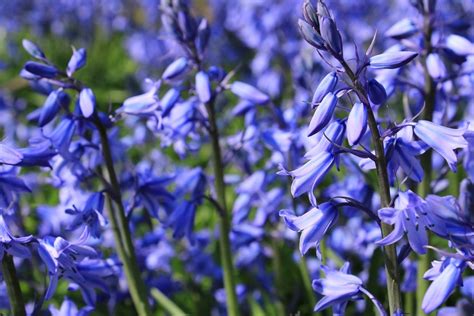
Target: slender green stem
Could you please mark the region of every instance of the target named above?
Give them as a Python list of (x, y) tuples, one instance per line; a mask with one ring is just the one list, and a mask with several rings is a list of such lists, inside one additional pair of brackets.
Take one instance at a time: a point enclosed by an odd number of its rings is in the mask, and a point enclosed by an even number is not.
[[(143, 316), (151, 315), (146, 287), (141, 277), (140, 271), (138, 266), (131, 236), (121, 196), (121, 191), (115, 170), (109, 141), (106, 129), (97, 117), (94, 122), (99, 132), (102, 148), (102, 152), (108, 174), (109, 180), (111, 185), (108, 197), (109, 204), (108, 213), (114, 235), (115, 242), (119, 256), (124, 266), (125, 273), (131, 297), (138, 314), (138, 315)], [(113, 199), (115, 203), (111, 203)]]
[[(436, 84), (429, 74), (426, 60), (428, 56), (432, 51), (431, 39), (432, 35), (432, 27), (431, 14), (425, 11), (423, 19), (423, 40), (425, 49), (421, 57), (421, 61), (424, 73), (424, 96), (425, 102), (424, 109), (420, 117), (421, 119), (431, 121), (432, 119), (435, 106), (436, 90)], [(425, 315), (421, 307), (424, 295), (428, 287), (428, 283), (423, 277), (424, 273), (430, 268), (431, 257), (429, 251), (427, 254), (420, 256), (418, 260), (417, 281), (416, 299), (417, 305), (417, 316)], [(430, 150), (420, 158), (421, 165), (424, 171), (424, 178), (417, 188), (417, 193), (422, 197), (426, 197), (431, 192), (432, 172), (432, 154)], [(428, 234), (428, 243), (430, 240), (430, 234)]]
[[(387, 164), (383, 145), (383, 141), (380, 136), (378, 125), (371, 107), (365, 90), (352, 70), (344, 60), (340, 59), (339, 61), (344, 68), (348, 76), (352, 82), (355, 90), (368, 112), (368, 123), (375, 152), (376, 160), (375, 162), (378, 182), (379, 192), (382, 207), (388, 207), (391, 203), (389, 180), (387, 170)], [(402, 311), (403, 306), (400, 289), (399, 270), (395, 245), (386, 245), (384, 249), (385, 270), (387, 279), (387, 289), (388, 293), (390, 316), (398, 311)], [(391, 233), (392, 229), (391, 225), (382, 223), (381, 227), (383, 237)]]
[(16, 274), (16, 270), (14, 265), (13, 258), (9, 255), (5, 253), (2, 260), (2, 265), (3, 277), (5, 281), (10, 304), (11, 310), (13, 316), (24, 316), (26, 315), (24, 302), (18, 279)]
[(151, 289), (151, 296), (159, 303), (159, 305), (162, 307), (171, 315), (175, 316), (179, 316), (186, 315), (186, 313), (182, 310), (172, 301), (165, 295), (162, 292), (155, 288)]
[(214, 98), (212, 98), (206, 105), (209, 118), (209, 128), (212, 145), (212, 151), (214, 166), (214, 174), (215, 188), (217, 196), (217, 201), (220, 205), (221, 213), (219, 241), (220, 249), (221, 263), (223, 268), (224, 278), (224, 284), (226, 295), (227, 311), (229, 316), (236, 316), (240, 314), (235, 287), (236, 287), (229, 235), (231, 230), (229, 213), (227, 209), (224, 176), (224, 166), (222, 160), (221, 148), (219, 142), (219, 132), (217, 124), (217, 120), (215, 111)]

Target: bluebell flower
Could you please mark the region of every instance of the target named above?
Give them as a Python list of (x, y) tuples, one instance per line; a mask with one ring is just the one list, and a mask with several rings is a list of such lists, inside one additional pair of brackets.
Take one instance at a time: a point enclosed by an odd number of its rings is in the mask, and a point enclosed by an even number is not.
[(319, 243), (325, 234), (336, 221), (338, 217), (338, 211), (334, 204), (330, 202), (327, 202), (322, 204), (318, 207), (313, 207), (303, 215), (297, 216), (287, 210), (281, 210), (279, 214), (284, 218), (285, 222), (290, 229), (298, 232), (302, 232), (300, 239), (300, 251), (303, 255), (312, 247), (319, 248)]
[(314, 309), (315, 312), (320, 311), (329, 307), (333, 306), (333, 311), (335, 315), (343, 315), (348, 301), (352, 299), (357, 299), (360, 295), (360, 289), (364, 283), (359, 278), (353, 275), (349, 274), (350, 266), (348, 262), (346, 262), (339, 271), (331, 269), (325, 266), (321, 266), (321, 267), (325, 274), (324, 278), (313, 280), (312, 284), (314, 291), (324, 296), (321, 300), (319, 300)]
[(164, 71), (162, 75), (162, 78), (166, 80), (177, 80), (181, 78), (187, 73), (190, 68), (190, 64), (187, 58), (183, 57), (177, 59), (168, 66)]
[(62, 119), (52, 132), (52, 134), (45, 136), (50, 139), (52, 144), (58, 151), (62, 155), (67, 157), (69, 154), (69, 148), (73, 137), (76, 130), (76, 125), (74, 119), (67, 117), (63, 117)]
[(414, 22), (409, 18), (405, 18), (392, 25), (384, 34), (385, 36), (390, 37), (397, 39), (402, 39), (410, 37), (418, 31), (418, 28)]
[(57, 153), (51, 146), (51, 142), (43, 138), (39, 138), (30, 140), (29, 146), (24, 148), (19, 148), (18, 150), (23, 156), (22, 161), (15, 165), (22, 166), (32, 166), (51, 167), (49, 162)]
[(313, 95), (312, 102), (312, 107), (315, 108), (323, 99), (329, 92), (334, 92), (334, 90), (338, 82), (338, 77), (336, 72), (332, 72), (328, 74), (320, 81), (320, 82)]
[(9, 212), (15, 207), (18, 200), (18, 194), (26, 192), (31, 192), (30, 188), (27, 186), (23, 180), (17, 177), (17, 168), (8, 168), (0, 166), (0, 212)]
[(174, 205), (175, 199), (174, 195), (169, 192), (165, 187), (174, 179), (168, 176), (154, 177), (151, 173), (141, 172), (138, 175), (138, 182), (136, 185), (134, 203), (135, 206), (141, 205), (148, 211), (150, 215), (164, 222), (164, 217), (162, 213), (168, 214), (172, 212)]
[(247, 100), (255, 104), (261, 104), (265, 103), (269, 101), (269, 97), (265, 94), (256, 88), (246, 83), (238, 81), (236, 81), (231, 84), (230, 89), (234, 94), (245, 100)]
[(452, 171), (457, 171), (457, 158), (454, 150), (458, 148), (466, 148), (468, 144), (466, 139), (463, 136), (467, 129), (467, 127), (462, 129), (455, 129), (441, 126), (425, 120), (421, 120), (416, 123), (414, 130), (415, 134), (424, 142), (441, 155), (447, 162)]
[(329, 152), (321, 152), (320, 154), (314, 157), (301, 166), (294, 170), (290, 171), (283, 170), (278, 173), (282, 175), (291, 175), (293, 179), (291, 187), (291, 193), (293, 197), (297, 197), (305, 193), (308, 193), (313, 204), (316, 204), (316, 199), (313, 192), (316, 187), (322, 180), (325, 175), (329, 172), (336, 160), (334, 154)]
[(102, 214), (104, 206), (104, 198), (103, 193), (100, 192), (91, 194), (85, 203), (84, 207), (80, 210), (75, 207), (74, 205), (72, 209), (67, 209), (65, 212), (75, 217), (70, 225), (69, 229), (74, 230), (80, 227), (84, 227), (84, 234), (87, 236), (91, 235), (95, 238), (99, 238), (101, 234), (101, 229), (106, 226), (107, 222)]
[(167, 219), (166, 224), (167, 227), (171, 227), (173, 230), (173, 238), (179, 239), (186, 236), (190, 242), (193, 242), (194, 240), (192, 233), (193, 233), (194, 222), (196, 209), (196, 204), (190, 201), (184, 200), (184, 201), (176, 203), (174, 211), (171, 213)]
[(364, 134), (367, 129), (367, 110), (363, 104), (359, 102), (356, 102), (351, 110), (348, 117), (347, 124), (347, 136), (349, 144), (352, 146), (358, 143)]
[(308, 43), (316, 48), (321, 50), (325, 50), (324, 44), (325, 44), (324, 40), (309, 23), (301, 19), (298, 20), (298, 25), (301, 33), (303, 37)]
[(312, 117), (312, 118), (308, 127), (308, 136), (312, 136), (322, 130), (328, 124), (332, 117), (337, 104), (338, 99), (336, 95), (329, 91), (318, 106)]
[(80, 93), (79, 96), (79, 105), (82, 113), (85, 118), (87, 118), (91, 116), (95, 110), (96, 102), (95, 96), (93, 92), (90, 88), (83, 88)]
[[(150, 115), (157, 110), (160, 105), (157, 95), (158, 88), (160, 87), (160, 82), (155, 82), (151, 87), (146, 93), (128, 98), (123, 102), (122, 106), (116, 111), (119, 113), (123, 112), (128, 114), (135, 115)], [(165, 95), (161, 101), (164, 102), (167, 100)], [(167, 97), (170, 98), (171, 94)]]
[(426, 59), (426, 66), (430, 75), (433, 79), (437, 80), (441, 79), (445, 77), (447, 71), (445, 66), (439, 55), (435, 53), (430, 53)]
[(5, 253), (6, 253), (14, 257), (23, 258), (31, 258), (31, 253), (29, 248), (29, 244), (34, 240), (33, 236), (16, 237), (11, 233), (5, 220), (3, 215), (0, 215), (0, 260), (2, 259)]
[(211, 98), (212, 91), (211, 90), (211, 84), (209, 78), (209, 77), (206, 72), (202, 71), (201, 71), (196, 74), (195, 79), (195, 84), (196, 92), (200, 101), (203, 103), (207, 103)]
[(52, 316), (87, 316), (95, 309), (91, 306), (86, 306), (79, 309), (74, 302), (67, 297), (65, 297), (59, 309), (57, 309), (54, 305), (50, 305), (49, 308), (49, 312), (50, 312)]
[(445, 42), (446, 47), (452, 51), (456, 54), (460, 56), (463, 56), (474, 55), (474, 44), (464, 37), (454, 34), (450, 34), (446, 39), (446, 44)]
[(381, 54), (370, 57), (369, 62), (370, 67), (374, 69), (395, 69), (403, 66), (407, 64), (419, 54), (415, 52), (405, 51), (392, 51), (386, 52)]
[(422, 308), (425, 313), (430, 313), (440, 306), (449, 296), (451, 294), (455, 287), (461, 285), (462, 283), (461, 275), (466, 265), (464, 261), (453, 258), (446, 258), (443, 262), (435, 261), (432, 268), (425, 273), (424, 278), (433, 281), (426, 292), (423, 299)]
[(19, 163), (23, 160), (23, 156), (20, 151), (12, 147), (5, 145), (7, 144), (0, 143), (0, 164), (2, 164), (15, 165)]
[(78, 263), (88, 257), (93, 258), (97, 256), (96, 252), (93, 248), (84, 245), (71, 243), (61, 237), (51, 237), (47, 237), (39, 240), (38, 251), (39, 256), (45, 264), (47, 268), (50, 280), (45, 295), (45, 299), (48, 300), (53, 296), (60, 278), (66, 278), (75, 283), (79, 284), (83, 290), (83, 296), (87, 304), (91, 305), (95, 305), (95, 299), (87, 285), (87, 282), (78, 269)]
[(321, 36), (329, 47), (330, 47), (333, 52), (340, 56), (343, 56), (343, 51), (342, 38), (333, 19), (328, 16), (320, 16), (320, 32)]
[(52, 78), (56, 77), (58, 73), (58, 69), (53, 66), (48, 65), (41, 63), (29, 61), (25, 64), (24, 69), (28, 72), (34, 75), (45, 78)]
[(395, 202), (395, 206), (393, 207), (383, 208), (378, 211), (378, 215), (381, 220), (386, 223), (394, 226), (393, 231), (382, 239), (376, 242), (378, 245), (385, 245), (392, 244), (400, 240), (406, 232), (409, 244), (414, 251), (420, 254), (425, 254), (426, 252), (425, 246), (428, 246), (428, 239), (426, 230), (431, 225), (425, 210), (426, 202), (410, 190), (404, 192), (399, 192), (399, 195)]
[(38, 121), (39, 126), (42, 127), (49, 123), (56, 116), (60, 109), (59, 96), (62, 90), (60, 88), (59, 90), (55, 90), (50, 93), (45, 101), (44, 105), (41, 109), (40, 115)]
[(78, 49), (78, 50), (74, 49), (73, 53), (68, 63), (67, 67), (66, 72), (69, 77), (71, 77), (73, 73), (85, 66), (87, 58), (87, 53), (85, 49), (83, 48)]
[(32, 42), (27, 39), (23, 39), (22, 41), (22, 45), (25, 50), (32, 56), (43, 61), (46, 57), (44, 53), (40, 47), (36, 44)]
[(385, 89), (383, 85), (379, 83), (376, 79), (371, 79), (370, 81), (369, 79), (367, 86), (368, 96), (371, 103), (376, 106), (381, 105), (385, 103), (387, 99), (387, 94)]

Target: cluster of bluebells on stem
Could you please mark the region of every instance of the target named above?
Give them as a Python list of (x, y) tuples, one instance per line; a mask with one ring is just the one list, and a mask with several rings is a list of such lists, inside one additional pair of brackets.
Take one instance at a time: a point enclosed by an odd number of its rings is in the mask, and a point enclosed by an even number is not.
[[(433, 268), (425, 272), (425, 278), (433, 282), (426, 292), (421, 307), (427, 314), (439, 307), (448, 297), (457, 285), (462, 285), (461, 272), (472, 266), (473, 225), (468, 215), (471, 204), (465, 204), (465, 211), (454, 196), (429, 195), (424, 199), (409, 189), (423, 180), (424, 170), (418, 158), (431, 149), (439, 155), (438, 168), (443, 168), (443, 159), (452, 171), (456, 171), (459, 158), (467, 156), (472, 132), (468, 130), (469, 122), (453, 122), (449, 119), (440, 120), (435, 116), (436, 121), (418, 120), (416, 115), (406, 117), (401, 121), (393, 120), (391, 113), (382, 111), (383, 107), (392, 107), (388, 100), (400, 83), (397, 79), (413, 80), (412, 87), (418, 85), (412, 71), (406, 72), (409, 64), (412, 68), (421, 67), (415, 43), (405, 40), (378, 54), (374, 53), (375, 35), (368, 49), (363, 52), (356, 44), (349, 54), (333, 15), (324, 1), (317, 1), (315, 7), (309, 0), (303, 3), (303, 18), (298, 21), (301, 33), (306, 42), (316, 49), (322, 61), (333, 70), (319, 82), (310, 103), (314, 111), (307, 129), (307, 137), (315, 139), (314, 145), (303, 155), (307, 162), (293, 170), (282, 170), (279, 174), (292, 176), (291, 194), (295, 197), (308, 193), (311, 208), (299, 217), (287, 210), (282, 210), (280, 214), (290, 229), (301, 233), (300, 240), (300, 250), (303, 255), (313, 246), (319, 251), (321, 241), (327, 232), (336, 224), (341, 208), (349, 205), (368, 214), (368, 218), (379, 224), (389, 224), (393, 228), (390, 233), (375, 241), (376, 245), (397, 245), (399, 249), (397, 261), (402, 263), (412, 251), (423, 256), (430, 247), (427, 236), (431, 232), (448, 241), (452, 252), (438, 250), (443, 260), (433, 262)], [(324, 203), (319, 204), (314, 193), (318, 186), (335, 164), (339, 170), (341, 162), (359, 165), (361, 173), (377, 168), (381, 197), (376, 209), (367, 208), (363, 201), (342, 195), (329, 195)], [(369, 295), (360, 288), (362, 281), (351, 275), (344, 268), (344, 275), (339, 272), (326, 271), (326, 279), (313, 281), (314, 290), (323, 295), (315, 310), (333, 306), (334, 313), (341, 313), (347, 301), (363, 294)], [(472, 43), (459, 35), (450, 35), (445, 38), (440, 36), (438, 47), (462, 58), (471, 54)], [(447, 71), (439, 56), (434, 52), (427, 57), (426, 66), (430, 76), (436, 81), (446, 79)], [(417, 25), (404, 20), (388, 30), (385, 35), (399, 39), (406, 39), (418, 32)], [(414, 2), (418, 9), (425, 14), (433, 14), (435, 1)], [(388, 204), (383, 200), (384, 186), (391, 186)], [(427, 96), (420, 95), (420, 102), (427, 102)], [(444, 122), (449, 122), (449, 126), (439, 125)], [(336, 279), (331, 276), (336, 273), (340, 273)], [(448, 81), (452, 86), (456, 82)], [(394, 312), (403, 312), (400, 308)]]

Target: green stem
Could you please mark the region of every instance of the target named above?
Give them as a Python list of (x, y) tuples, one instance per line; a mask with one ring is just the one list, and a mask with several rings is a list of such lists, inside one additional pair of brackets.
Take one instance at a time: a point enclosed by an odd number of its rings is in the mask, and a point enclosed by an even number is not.
[(219, 212), (221, 216), (219, 240), (221, 261), (224, 275), (224, 284), (226, 295), (227, 311), (229, 316), (236, 316), (240, 314), (235, 287), (236, 287), (229, 235), (231, 230), (230, 223), (229, 213), (227, 209), (224, 176), (224, 168), (219, 140), (219, 131), (217, 125), (217, 120), (214, 105), (214, 98), (206, 104), (206, 106), (209, 118), (209, 129), (212, 145), (212, 151), (214, 166), (214, 175), (215, 187), (217, 198), (220, 208)]
[[(374, 146), (376, 161), (375, 160), (381, 206), (388, 207), (391, 203), (389, 180), (387, 170), (387, 164), (383, 144), (383, 140), (381, 139), (376, 119), (369, 102), (366, 92), (364, 88), (347, 63), (341, 58), (339, 61), (344, 68), (348, 76), (352, 82), (355, 90), (358, 95), (360, 100), (366, 108), (368, 113), (368, 124), (371, 134), (372, 142)], [(385, 272), (386, 272), (390, 315), (403, 310), (400, 288), (399, 274), (399, 270), (395, 245), (386, 245), (384, 249)], [(391, 233), (393, 227), (383, 222), (381, 226), (382, 234), (384, 237)]]
[(5, 253), (2, 260), (2, 265), (3, 277), (6, 284), (11, 310), (13, 316), (24, 316), (26, 315), (24, 302), (18, 279), (16, 274), (16, 270), (14, 265), (13, 258), (9, 255)]
[(162, 307), (171, 315), (175, 316), (179, 316), (186, 315), (186, 313), (182, 310), (176, 304), (160, 291), (156, 288), (152, 288), (154, 289), (151, 289), (151, 295), (159, 304)]
[[(432, 119), (435, 106), (436, 92), (436, 84), (429, 74), (427, 63), (427, 57), (432, 51), (431, 39), (433, 30), (432, 27), (431, 15), (428, 11), (423, 14), (423, 40), (425, 49), (421, 57), (421, 61), (424, 73), (424, 92), (425, 102), (424, 109), (420, 117), (421, 119), (431, 121)], [(421, 307), (424, 295), (428, 287), (428, 283), (423, 277), (424, 273), (430, 268), (431, 257), (429, 251), (426, 255), (419, 256), (417, 274), (416, 306), (417, 316), (425, 315)], [(425, 173), (422, 182), (417, 186), (417, 194), (424, 198), (431, 193), (432, 171), (432, 152), (430, 151), (420, 157), (421, 165)], [(430, 243), (430, 234), (428, 234), (428, 243)]]
[[(144, 316), (151, 315), (146, 287), (141, 277), (140, 271), (138, 266), (131, 236), (121, 196), (121, 192), (112, 157), (111, 149), (106, 129), (97, 117), (94, 122), (99, 132), (102, 148), (102, 152), (108, 174), (110, 185), (108, 197), (109, 204), (108, 213), (114, 235), (115, 242), (119, 256), (124, 266), (124, 270), (132, 300), (139, 316)], [(113, 199), (115, 203), (111, 203)]]

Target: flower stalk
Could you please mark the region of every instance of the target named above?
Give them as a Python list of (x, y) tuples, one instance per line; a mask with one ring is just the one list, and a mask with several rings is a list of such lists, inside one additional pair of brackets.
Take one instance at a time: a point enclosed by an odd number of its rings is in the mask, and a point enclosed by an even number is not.
[(234, 273), (229, 235), (231, 230), (230, 223), (229, 213), (226, 202), (226, 198), (224, 176), (224, 165), (223, 165), (221, 149), (219, 142), (219, 133), (215, 109), (215, 95), (206, 104), (209, 120), (209, 133), (211, 138), (212, 148), (212, 152), (214, 167), (215, 188), (218, 202), (220, 206), (221, 214), (219, 239), (221, 263), (223, 268), (224, 278), (224, 284), (226, 296), (227, 311), (230, 316), (236, 316), (240, 314), (238, 305), (237, 296), (235, 290), (236, 285)]
[[(420, 119), (430, 121), (432, 120), (435, 105), (436, 91), (436, 84), (428, 71), (427, 58), (432, 51), (431, 39), (433, 30), (432, 27), (432, 14), (426, 10), (423, 13), (423, 41), (425, 50), (421, 56), (421, 61), (424, 74), (424, 97), (425, 102), (423, 111), (421, 114)], [(421, 306), (422, 301), (428, 287), (428, 282), (424, 278), (424, 272), (429, 269), (431, 260), (429, 251), (427, 254), (419, 257), (417, 275), (417, 288), (416, 293), (417, 311), (416, 315), (425, 315)], [(432, 154), (430, 150), (420, 157), (420, 162), (424, 172), (424, 176), (422, 182), (418, 185), (417, 190), (418, 195), (424, 198), (431, 192), (432, 171)], [(430, 240), (430, 235), (428, 235), (428, 244)]]
[(13, 316), (26, 316), (25, 306), (22, 294), (17, 276), (16, 271), (14, 264), (13, 259), (10, 255), (5, 253), (2, 260), (2, 267), (3, 277), (6, 284), (11, 310)]
[[(387, 170), (387, 164), (383, 144), (383, 140), (381, 139), (377, 123), (365, 90), (348, 64), (341, 58), (339, 61), (345, 70), (353, 85), (361, 101), (367, 109), (368, 116), (367, 119), (375, 152), (375, 161), (380, 198), (382, 207), (388, 207), (391, 201), (389, 180)], [(385, 270), (387, 279), (387, 288), (388, 294), (390, 315), (402, 310), (403, 306), (401, 296), (399, 276), (399, 270), (395, 245), (389, 245), (384, 247)], [(384, 237), (391, 233), (392, 227), (385, 223), (381, 223), (382, 236)]]

